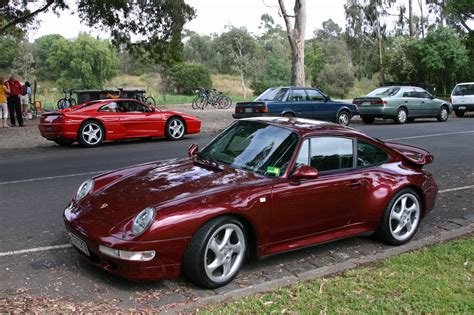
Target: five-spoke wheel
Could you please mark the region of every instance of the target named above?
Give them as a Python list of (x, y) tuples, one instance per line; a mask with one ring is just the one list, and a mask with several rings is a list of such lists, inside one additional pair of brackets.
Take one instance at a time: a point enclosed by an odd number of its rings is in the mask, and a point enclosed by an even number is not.
[(417, 193), (410, 189), (404, 189), (395, 195), (385, 210), (384, 216), (381, 224), (376, 234), (380, 238), (384, 241), (393, 245), (400, 245), (409, 241), (414, 235), (419, 225), (421, 218), (421, 202)]
[(245, 260), (247, 248), (246, 232), (241, 222), (231, 217), (219, 217), (207, 223), (197, 231), (191, 240), (185, 253), (183, 264), (183, 271), (187, 278), (194, 283), (201, 286), (213, 289), (224, 285), (230, 282), (237, 274), (241, 268)]
[(79, 143), (83, 145), (89, 147), (99, 146), (104, 139), (104, 130), (101, 124), (95, 121), (87, 121), (82, 124), (79, 130), (78, 139)]
[(165, 132), (167, 138), (171, 140), (179, 140), (184, 137), (185, 131), (185, 125), (184, 121), (180, 118), (176, 117), (171, 117), (173, 118), (169, 119), (166, 125)]

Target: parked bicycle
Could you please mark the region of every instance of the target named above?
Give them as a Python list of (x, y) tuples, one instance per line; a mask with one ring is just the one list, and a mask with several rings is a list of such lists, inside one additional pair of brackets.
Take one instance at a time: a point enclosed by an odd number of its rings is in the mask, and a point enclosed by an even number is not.
[(156, 103), (155, 99), (151, 96), (144, 97), (146, 96), (143, 94), (139, 94), (139, 93), (135, 95), (135, 98), (140, 101), (146, 104), (151, 106), (155, 106), (156, 104)]
[(200, 109), (202, 110), (209, 105), (213, 106), (214, 108), (221, 109), (225, 109), (229, 108), (232, 104), (231, 98), (227, 96), (223, 93), (216, 90), (216, 89), (199, 88), (196, 90), (196, 94), (197, 94), (192, 103), (192, 109)]
[(76, 100), (72, 97), (73, 89), (63, 89), (64, 96), (65, 97), (58, 100), (57, 105), (58, 109), (63, 109), (68, 108), (77, 104)]

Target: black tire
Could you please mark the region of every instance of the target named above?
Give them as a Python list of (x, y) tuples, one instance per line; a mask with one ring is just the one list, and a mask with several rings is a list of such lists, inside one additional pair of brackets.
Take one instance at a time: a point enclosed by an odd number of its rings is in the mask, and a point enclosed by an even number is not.
[[(383, 215), (382, 220), (376, 232), (375, 231), (374, 237), (381, 241), (391, 245), (396, 245), (396, 246), (404, 244), (410, 241), (416, 233), (422, 218), (422, 203), (420, 197), (417, 192), (410, 188), (406, 188), (399, 191), (394, 195), (385, 209)], [(418, 219), (416, 225), (412, 234), (406, 239), (402, 241), (399, 240), (394, 237), (391, 231), (390, 225), (392, 208), (394, 207), (394, 204), (401, 196), (410, 195), (415, 197), (418, 201), (420, 210)]]
[[(105, 138), (105, 130), (101, 123), (97, 121), (93, 120), (86, 120), (80, 127), (78, 133), (78, 142), (82, 145), (86, 147), (97, 147), (102, 143)], [(92, 136), (93, 133), (96, 136)]]
[(64, 99), (59, 99), (57, 103), (57, 108), (61, 110), (62, 109), (68, 108), (67, 107), (67, 101)]
[(436, 117), (439, 122), (446, 122), (448, 120), (449, 114), (449, 110), (447, 106), (443, 105), (444, 106), (441, 106), (439, 111), (437, 117)]
[[(221, 287), (232, 281), (237, 275), (244, 263), (247, 252), (247, 237), (245, 229), (239, 220), (232, 217), (223, 216), (212, 220), (203, 225), (193, 236), (186, 249), (183, 260), (183, 273), (187, 279), (196, 285), (210, 289), (213, 289)], [(206, 260), (210, 258), (206, 254), (206, 250), (213, 234), (225, 225), (233, 225), (241, 230), (243, 237), (243, 244), (244, 242), (242, 257), (239, 256), (239, 262), (234, 262), (238, 264), (233, 272), (228, 279), (218, 282), (210, 278), (206, 271)]]
[(348, 110), (343, 110), (338, 113), (338, 115), (336, 121), (339, 125), (344, 126), (349, 126), (351, 122), (351, 117), (350, 112), (346, 111)]
[(145, 98), (145, 102), (147, 105), (151, 105), (152, 106), (156, 105), (156, 101), (155, 100), (152, 96), (149, 96)]
[(232, 103), (232, 101), (230, 97), (226, 96), (224, 96), (221, 102), (222, 109), (227, 109), (231, 107)]
[(282, 116), (288, 118), (297, 117), (292, 113), (286, 113)]
[(408, 118), (408, 114), (407, 110), (403, 107), (402, 107), (400, 108), (399, 108), (396, 115), (394, 119), (397, 124), (404, 124), (407, 122)]
[[(183, 138), (186, 132), (186, 125), (184, 121), (184, 120), (179, 117), (171, 117), (167, 122), (165, 128), (165, 136), (170, 140), (174, 141), (179, 140)], [(178, 125), (179, 127), (180, 125), (179, 130), (178, 129)]]
[(73, 140), (67, 139), (57, 139), (53, 141), (55, 142), (55, 143), (61, 146), (69, 146), (73, 144), (74, 142)]
[(374, 120), (375, 122), (375, 117), (367, 116), (361, 116), (362, 121), (366, 124), (373, 124)]
[(464, 117), (465, 113), (464, 111), (455, 110), (455, 112), (454, 110), (456, 116), (462, 118), (460, 117)]

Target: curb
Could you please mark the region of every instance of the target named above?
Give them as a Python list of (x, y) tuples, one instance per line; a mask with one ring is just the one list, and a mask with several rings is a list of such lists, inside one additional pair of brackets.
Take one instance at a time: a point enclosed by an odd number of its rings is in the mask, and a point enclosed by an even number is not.
[(289, 286), (302, 281), (306, 281), (339, 273), (350, 269), (398, 255), (416, 250), (420, 248), (456, 238), (469, 233), (474, 232), (474, 222), (469, 225), (453, 230), (442, 233), (436, 236), (431, 236), (418, 240), (410, 242), (402, 246), (390, 248), (380, 253), (365, 256), (358, 258), (354, 258), (332, 265), (318, 268), (300, 273), (294, 276), (289, 276), (274, 280), (227, 292), (223, 294), (204, 297), (190, 303), (168, 305), (164, 305), (161, 313), (183, 313), (193, 312), (197, 309), (205, 307), (206, 305), (220, 303), (261, 293), (267, 292), (275, 289)]

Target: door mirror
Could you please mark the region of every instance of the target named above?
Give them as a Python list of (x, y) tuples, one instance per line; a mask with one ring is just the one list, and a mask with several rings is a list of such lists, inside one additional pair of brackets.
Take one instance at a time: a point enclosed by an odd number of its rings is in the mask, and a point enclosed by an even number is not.
[(188, 149), (188, 156), (191, 157), (195, 156), (199, 150), (198, 145), (196, 144), (192, 144)]
[(298, 165), (295, 170), (291, 176), (291, 179), (313, 179), (318, 178), (319, 174), (318, 170), (310, 166), (306, 165)]

